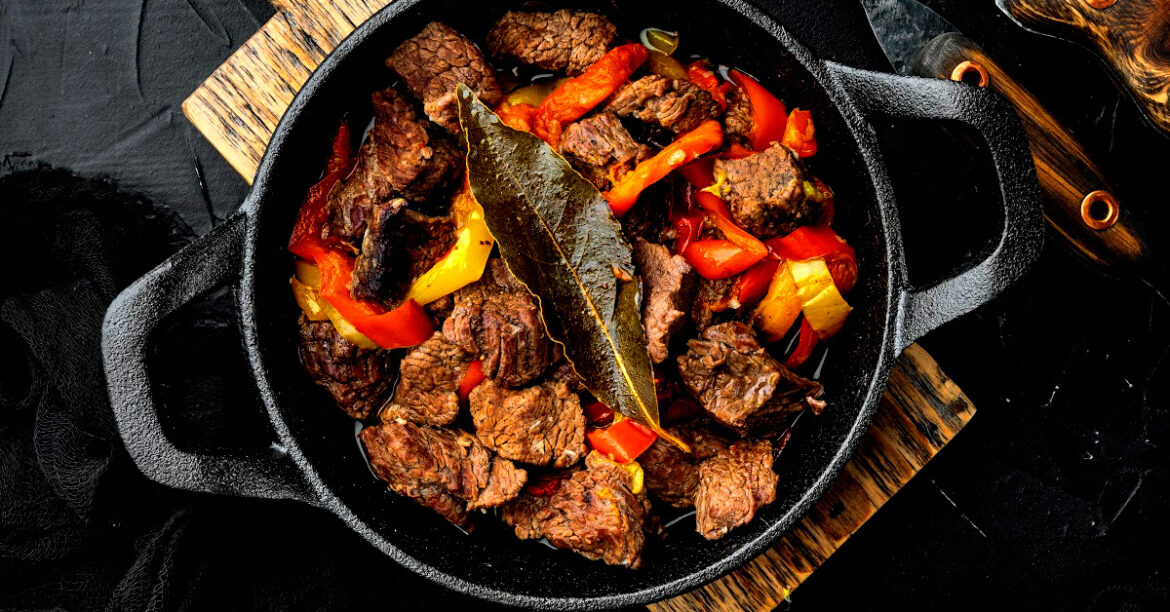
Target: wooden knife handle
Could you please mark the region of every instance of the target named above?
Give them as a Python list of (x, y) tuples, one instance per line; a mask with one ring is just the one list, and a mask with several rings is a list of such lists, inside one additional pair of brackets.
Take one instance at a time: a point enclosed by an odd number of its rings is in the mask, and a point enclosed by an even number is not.
[(1170, 0), (998, 0), (999, 7), (1020, 25), (1038, 32), (1073, 40), (1094, 49), (1107, 61), (1117, 78), (1125, 87), (1153, 124), (1163, 132), (1170, 133), (1170, 46)]
[(973, 42), (960, 34), (948, 33), (935, 38), (923, 48), (911, 67), (912, 72), (920, 76), (972, 81), (982, 78), (985, 85), (1008, 99), (1015, 107), (1029, 139), (1039, 181), (1045, 196), (1045, 217), (1048, 223), (1080, 253), (1092, 261), (1106, 266), (1131, 268), (1145, 266), (1148, 258), (1146, 244), (1132, 223), (1124, 202), (1120, 201), (1084, 148), (1037, 100)]

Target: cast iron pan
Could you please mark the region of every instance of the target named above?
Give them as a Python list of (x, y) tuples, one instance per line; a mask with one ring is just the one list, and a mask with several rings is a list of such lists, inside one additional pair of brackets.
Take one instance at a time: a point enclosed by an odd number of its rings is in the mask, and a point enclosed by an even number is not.
[[(664, 541), (648, 543), (641, 571), (611, 567), (531, 541), (520, 541), (492, 520), (470, 537), (410, 500), (395, 495), (369, 473), (355, 438), (355, 427), (301, 371), (296, 352), (296, 309), (288, 285), (292, 259), (285, 249), (299, 201), (322, 168), (331, 133), (346, 110), (366, 108), (370, 91), (391, 81), (381, 62), (397, 43), (437, 18), (477, 41), (512, 2), (461, 3), (448, 0), (398, 0), (353, 32), (315, 72), (279, 124), (242, 211), (135, 283), (115, 300), (105, 319), (103, 347), (111, 401), (129, 453), (146, 476), (170, 486), (196, 491), (301, 501), (330, 511), (400, 564), (454, 590), (503, 603), (542, 608), (598, 608), (649, 602), (684, 592), (720, 576), (761, 552), (807, 511), (850, 456), (881, 396), (892, 361), (903, 348), (930, 330), (985, 303), (1022, 274), (1039, 253), (1043, 234), (1037, 185), (1027, 143), (1011, 106), (991, 92), (943, 80), (909, 78), (858, 70), (817, 59), (762, 12), (738, 0), (698, 2), (618, 2), (589, 7), (608, 13), (629, 36), (649, 24), (704, 38), (703, 48), (717, 60), (749, 71), (787, 99), (815, 112), (820, 149), (814, 169), (838, 194), (837, 230), (857, 249), (861, 270), (860, 283), (849, 298), (855, 309), (843, 333), (834, 340), (824, 378), (830, 408), (820, 417), (803, 419), (775, 467), (781, 476), (778, 498), (749, 524), (712, 543), (700, 539), (689, 520), (673, 527)], [(954, 277), (928, 287), (910, 287), (897, 208), (871, 123), (894, 117), (965, 123), (985, 140), (997, 177), (1006, 222), (981, 259)], [(145, 358), (152, 331), (177, 307), (224, 283), (237, 283), (240, 321), (255, 379), (278, 439), (261, 456), (198, 454), (175, 447), (160, 424)]]

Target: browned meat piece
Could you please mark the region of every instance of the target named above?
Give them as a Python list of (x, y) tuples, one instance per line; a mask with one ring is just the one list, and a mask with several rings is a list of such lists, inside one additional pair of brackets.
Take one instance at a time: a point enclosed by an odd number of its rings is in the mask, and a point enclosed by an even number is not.
[(726, 138), (738, 140), (742, 143), (746, 143), (748, 135), (751, 131), (754, 125), (751, 114), (752, 110), (751, 102), (743, 88), (736, 86), (727, 96), (728, 105), (724, 119), (724, 133)]
[(374, 204), (362, 241), (361, 251), (356, 260), (349, 287), (351, 295), (356, 299), (379, 301), (389, 308), (399, 305), (413, 281), (433, 266), (454, 244), (457, 238), (453, 222), (448, 217), (430, 217), (406, 208), (406, 200), (396, 199), (386, 203)]
[(470, 434), (457, 430), (423, 427), (404, 421), (391, 421), (368, 427), (359, 434), (375, 472), (395, 492), (410, 497), (459, 525), (467, 525), (469, 510), (498, 506), (515, 497), (527, 480), (527, 472), (506, 459), (494, 456)]
[(775, 143), (765, 151), (739, 160), (715, 160), (715, 172), (727, 174), (722, 191), (735, 221), (751, 233), (763, 238), (789, 233), (802, 225), (814, 223), (821, 215), (821, 204), (805, 195), (806, 174), (796, 155), (780, 143)]
[(332, 236), (357, 244), (360, 240), (374, 204), (388, 201), (396, 193), (412, 201), (424, 201), (442, 196), (453, 181), (449, 180), (460, 165), (462, 155), (451, 140), (426, 120), (418, 118), (410, 102), (392, 88), (373, 94), (374, 125), (366, 142), (359, 151), (355, 170), (338, 185), (329, 198), (331, 221), (328, 230)]
[(327, 390), (339, 407), (354, 418), (364, 419), (382, 404), (390, 393), (393, 382), (390, 353), (386, 351), (363, 349), (349, 342), (338, 333), (329, 321), (313, 322), (302, 315), (299, 321), (300, 339), (299, 352), (302, 365), (314, 382)]
[(441, 333), (436, 331), (430, 339), (410, 351), (402, 360), (399, 367), (398, 383), (391, 401), (382, 411), (381, 420), (386, 421), (402, 419), (418, 424), (441, 426), (451, 424), (458, 415), (460, 405), (457, 391), (472, 360), (471, 356), (447, 340)]
[(654, 363), (662, 363), (668, 356), (671, 336), (685, 325), (688, 311), (693, 299), (697, 277), (692, 266), (681, 256), (671, 254), (669, 248), (638, 238), (633, 244), (635, 262), (644, 282), (643, 320), (651, 358)]
[(616, 35), (616, 27), (604, 15), (562, 9), (553, 13), (508, 11), (488, 33), (487, 44), (492, 56), (509, 58), (550, 71), (564, 71), (571, 76), (579, 74), (603, 55)]
[(573, 166), (600, 189), (610, 189), (612, 181), (619, 179), (635, 166), (637, 162), (650, 156), (650, 148), (636, 142), (613, 113), (603, 112), (569, 125), (564, 131), (560, 145), (560, 151)]
[(691, 315), (695, 328), (701, 331), (713, 325), (719, 313), (713, 311), (711, 307), (721, 302), (730, 293), (736, 279), (732, 278), (717, 280), (711, 280), (700, 277), (698, 280), (695, 300), (691, 310)]
[(695, 498), (697, 531), (706, 539), (713, 540), (721, 538), (734, 528), (748, 523), (753, 519), (758, 509), (774, 501), (779, 477), (772, 469), (773, 459), (772, 444), (766, 440), (742, 440), (702, 463), (699, 468), (699, 483)]
[(782, 429), (787, 417), (811, 406), (818, 413), (824, 406), (822, 384), (792, 373), (760, 346), (752, 330), (741, 322), (733, 321), (706, 328), (701, 338), (688, 341), (688, 352), (678, 358), (679, 374), (684, 385), (699, 400), (706, 412), (724, 425), (746, 435), (751, 433), (766, 435), (777, 433)]
[(688, 81), (671, 79), (657, 75), (649, 75), (622, 87), (612, 97), (604, 109), (623, 117), (632, 116), (642, 121), (655, 124), (678, 133), (689, 132), (705, 120), (717, 117), (722, 111), (709, 93)]
[(691, 454), (686, 453), (670, 443), (660, 438), (637, 459), (643, 468), (645, 486), (660, 499), (673, 506), (683, 508), (693, 506), (699, 479), (699, 464), (727, 447), (731, 442), (702, 423), (691, 422), (683, 425), (670, 426), (666, 430), (686, 443), (693, 449)]
[(587, 390), (582, 380), (577, 374), (568, 360), (562, 359), (550, 369), (546, 377), (549, 381), (565, 382), (569, 387), (569, 389), (575, 392), (582, 392)]
[(460, 132), (456, 94), (456, 85), (464, 84), (489, 107), (494, 107), (502, 98), (501, 90), (491, 69), (478, 48), (460, 33), (440, 22), (431, 22), (418, 34), (400, 44), (386, 61), (387, 65), (401, 77), (410, 91), (424, 102), (424, 111), (431, 120), (455, 134)]
[(535, 299), (520, 282), (513, 277), (502, 259), (491, 259), (481, 280), (456, 292), (454, 309), (450, 317), (443, 323), (443, 332), (448, 340), (481, 359), (484, 375), (505, 386), (514, 387), (523, 386), (539, 376), (560, 357), (547, 335)]
[(470, 410), (478, 439), (501, 456), (516, 461), (559, 468), (567, 467), (579, 461), (585, 454), (584, 436), (585, 420), (578, 397), (565, 382), (546, 381), (538, 385), (518, 390), (501, 387), (491, 380), (485, 380), (470, 393)]
[(649, 518), (645, 495), (631, 493), (629, 471), (597, 452), (591, 452), (586, 459), (587, 469), (576, 472), (569, 478), (562, 480), (556, 491), (549, 496), (538, 497), (526, 492), (503, 508), (502, 518), (513, 527), (517, 536), (524, 539), (544, 537), (556, 547), (570, 549), (591, 560), (601, 559), (609, 564), (638, 568), (641, 564), (641, 552), (645, 538), (643, 528)]

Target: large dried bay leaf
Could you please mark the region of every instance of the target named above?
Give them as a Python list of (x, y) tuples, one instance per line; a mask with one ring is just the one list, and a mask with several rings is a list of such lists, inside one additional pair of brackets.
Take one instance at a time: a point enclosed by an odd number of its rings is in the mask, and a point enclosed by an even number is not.
[(605, 198), (546, 143), (534, 135), (508, 127), (465, 86), (458, 87), (461, 126), (468, 145), (467, 167), (471, 189), (485, 212), (485, 220), (511, 272), (537, 297), (549, 336), (563, 345), (565, 355), (592, 393), (606, 404), (669, 438), (660, 428), (653, 372), (641, 320), (639, 294), (631, 248)]

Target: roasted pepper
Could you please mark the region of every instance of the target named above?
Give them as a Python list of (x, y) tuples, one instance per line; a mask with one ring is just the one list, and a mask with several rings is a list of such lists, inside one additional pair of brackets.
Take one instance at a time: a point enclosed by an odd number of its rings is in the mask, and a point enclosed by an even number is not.
[(714, 120), (707, 120), (692, 130), (683, 134), (653, 157), (637, 164), (635, 168), (620, 179), (606, 195), (615, 216), (621, 216), (633, 206), (642, 191), (674, 170), (692, 161), (701, 155), (722, 145), (723, 133), (720, 124)]
[(613, 48), (578, 76), (568, 80), (555, 89), (538, 107), (534, 121), (534, 133), (555, 148), (559, 143), (564, 125), (581, 117), (616, 91), (647, 59), (649, 54), (646, 48), (640, 44), (630, 43)]
[(806, 158), (815, 155), (817, 148), (814, 125), (809, 111), (804, 111), (797, 108), (792, 111), (787, 120), (783, 137), (782, 144), (792, 150), (801, 158)]
[(784, 337), (801, 313), (801, 303), (798, 293), (798, 288), (787, 266), (778, 264), (765, 295), (759, 303), (752, 315), (752, 320), (766, 342), (775, 342)]
[(673, 222), (677, 235), (675, 247), (675, 253), (680, 254), (684, 253), (691, 243), (697, 239), (701, 231), (706, 216), (703, 211), (689, 211), (685, 212), (676, 212), (674, 216)]
[(855, 284), (858, 277), (858, 268), (855, 251), (847, 242), (826, 225), (819, 224), (800, 227), (786, 236), (771, 238), (765, 242), (774, 257), (784, 260), (802, 261), (817, 258), (823, 258), (832, 275), (834, 283), (842, 293), (848, 293)]
[(353, 259), (340, 251), (330, 250), (318, 257), (317, 261), (322, 277), (321, 296), (358, 330), (383, 348), (398, 348), (414, 346), (428, 339), (433, 333), (433, 324), (429, 316), (416, 301), (409, 299), (399, 306), (389, 311), (376, 304), (351, 298), (348, 286), (354, 267)]
[(748, 251), (728, 240), (716, 239), (692, 241), (682, 255), (695, 268), (699, 275), (710, 280), (718, 280), (728, 278), (746, 270), (762, 259), (764, 255), (759, 254)]
[(602, 402), (597, 401), (583, 407), (582, 410), (586, 419), (587, 424), (593, 427), (606, 427), (612, 424), (615, 415), (614, 411)]
[(707, 66), (706, 62), (702, 60), (698, 60), (688, 65), (687, 70), (687, 77), (690, 82), (708, 92), (723, 111), (727, 108), (726, 90), (720, 86), (718, 79), (713, 72)]
[(805, 319), (821, 339), (827, 339), (833, 336), (840, 330), (852, 308), (844, 299), (837, 287), (831, 274), (823, 259), (813, 259), (806, 261), (788, 261), (787, 266), (797, 287), (797, 292)]
[(619, 418), (615, 417), (614, 423), (605, 428), (591, 428), (586, 433), (586, 438), (591, 448), (611, 457), (615, 461), (623, 464), (631, 462), (652, 445), (657, 438), (657, 434), (647, 426), (628, 418)]
[(482, 369), (482, 360), (474, 360), (469, 366), (458, 388), (458, 395), (460, 399), (466, 401), (471, 393), (486, 377)]
[(748, 139), (754, 151), (765, 151), (772, 143), (783, 140), (788, 114), (785, 104), (770, 93), (755, 79), (737, 70), (731, 70), (729, 74), (730, 79), (746, 93), (751, 105), (752, 127), (748, 135)]
[(808, 360), (817, 344), (819, 339), (815, 331), (811, 326), (807, 318), (802, 320), (801, 326), (799, 332), (799, 338), (797, 346), (784, 362), (787, 368), (794, 369), (801, 366)]
[(537, 108), (530, 104), (525, 103), (513, 104), (507, 99), (497, 107), (496, 112), (504, 124), (515, 129), (528, 132), (532, 132), (534, 118)]
[(485, 222), (483, 208), (475, 199), (466, 181), (454, 198), (451, 208), (451, 214), (457, 225), (457, 242), (447, 254), (413, 282), (407, 293), (406, 298), (425, 305), (478, 280), (482, 275), (492, 250), (494, 241)]
[(729, 307), (734, 309), (749, 308), (760, 302), (766, 294), (780, 265), (779, 261), (771, 259), (762, 259), (738, 277), (730, 293), (730, 300)]
[(349, 174), (353, 167), (351, 135), (347, 122), (343, 120), (333, 140), (330, 157), (326, 165), (326, 174), (320, 181), (311, 187), (300, 209), (290, 237), (289, 250), (300, 257), (311, 261), (315, 260), (314, 255), (326, 247), (319, 237), (328, 213), (327, 202), (330, 191), (339, 180)]

